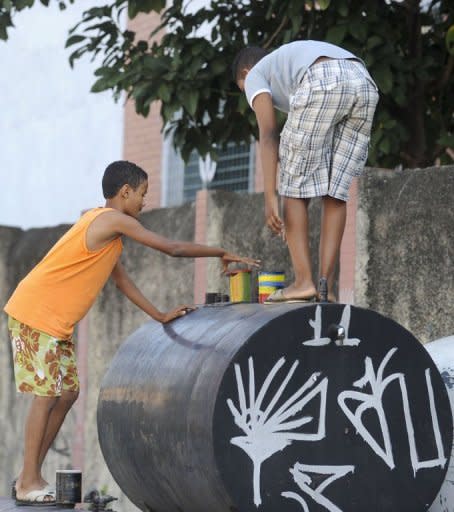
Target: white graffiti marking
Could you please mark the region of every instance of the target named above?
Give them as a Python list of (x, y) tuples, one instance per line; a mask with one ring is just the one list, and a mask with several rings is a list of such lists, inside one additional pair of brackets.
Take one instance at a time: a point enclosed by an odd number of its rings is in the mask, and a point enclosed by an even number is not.
[(358, 346), (361, 342), (361, 340), (357, 338), (349, 338), (349, 332), (351, 313), (351, 305), (346, 305), (343, 310), (342, 316), (340, 321), (340, 325), (344, 327), (345, 331), (345, 338), (343, 341), (343, 346)]
[(317, 305), (315, 312), (315, 319), (310, 319), (309, 322), (310, 326), (314, 329), (314, 338), (307, 341), (303, 342), (304, 345), (315, 346), (321, 346), (329, 344), (332, 340), (328, 337), (321, 337), (322, 321), (321, 306)]
[[(394, 373), (384, 379), (383, 374), (386, 366), (398, 348), (393, 348), (387, 353), (375, 374), (371, 358), (366, 356), (365, 363), (365, 372), (362, 378), (352, 384), (356, 387), (362, 389), (369, 384), (371, 388), (371, 394), (357, 391), (343, 391), (338, 396), (338, 404), (342, 410), (361, 436), (377, 455), (384, 460), (391, 470), (395, 467), (394, 459), (388, 424), (383, 406), (382, 398), (387, 387), (395, 380), (399, 383), (402, 398), (404, 417), (407, 431), (411, 462), (415, 476), (418, 469), (438, 466), (444, 467), (446, 460), (444, 454), (439, 425), (434, 399), (433, 389), (429, 369), (425, 371), (432, 423), (433, 432), (437, 449), (437, 458), (420, 462), (417, 450), (413, 422), (411, 414), (405, 377), (403, 373)], [(363, 424), (362, 416), (367, 409), (374, 409), (379, 420), (383, 442), (383, 447), (378, 443)], [(354, 413), (346, 404), (346, 400), (355, 400), (361, 403)]]
[[(311, 339), (303, 342), (304, 345), (313, 346), (321, 346), (328, 345), (332, 340), (328, 337), (321, 337), (322, 323), (322, 310), (320, 305), (317, 305), (315, 312), (315, 319), (310, 319), (309, 322), (314, 331), (314, 337)], [(360, 344), (361, 340), (357, 338), (349, 338), (349, 332), (351, 313), (351, 306), (349, 305), (344, 306), (342, 316), (339, 324), (345, 329), (345, 337), (342, 344), (344, 346), (357, 346)]]
[[(297, 463), (290, 470), (295, 482), (303, 492), (312, 498), (315, 502), (324, 507), (331, 512), (342, 512), (342, 510), (322, 494), (325, 489), (333, 482), (338, 479), (343, 477), (349, 473), (353, 473), (355, 468), (353, 465), (337, 466), (316, 466)], [(304, 498), (298, 494), (290, 491), (281, 493), (283, 497), (296, 500), (302, 507), (305, 512), (309, 512), (309, 508)], [(331, 475), (314, 488), (310, 485), (313, 483), (310, 474)]]
[[(228, 398), (227, 403), (236, 424), (246, 435), (234, 437), (229, 441), (244, 450), (251, 459), (253, 464), (253, 484), (254, 504), (258, 507), (261, 503), (260, 480), (261, 464), (275, 453), (282, 450), (294, 441), (318, 441), (325, 437), (326, 402), (328, 382), (327, 377), (318, 382), (320, 373), (313, 373), (300, 388), (280, 405), (278, 403), (294, 373), (299, 363), (295, 361), (275, 393), (271, 398), (267, 406), (264, 405), (265, 396), (273, 380), (280, 369), (285, 363), (285, 358), (280, 358), (266, 377), (256, 397), (254, 367), (253, 360), (251, 356), (248, 360), (249, 379), (248, 384), (248, 399), (247, 399), (240, 366), (235, 363), (235, 373), (238, 391), (239, 409), (235, 406), (232, 400)], [(316, 431), (306, 433), (293, 431), (306, 424), (314, 422), (314, 417), (301, 415), (305, 406), (313, 399), (320, 396), (320, 405), (318, 414)], [(274, 407), (278, 407), (274, 413)]]

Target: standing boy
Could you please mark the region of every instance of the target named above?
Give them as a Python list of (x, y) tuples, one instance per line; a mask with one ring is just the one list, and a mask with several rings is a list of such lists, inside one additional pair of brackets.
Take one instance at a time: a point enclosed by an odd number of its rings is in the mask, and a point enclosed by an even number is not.
[[(334, 300), (332, 289), (335, 267), (339, 252), (346, 220), (346, 203), (352, 179), (362, 173), (367, 157), (371, 126), (378, 97), (377, 88), (362, 62), (350, 52), (329, 43), (308, 40), (289, 43), (268, 54), (264, 49), (256, 47), (246, 48), (239, 52), (233, 64), (233, 78), (255, 112), (259, 129), (259, 147), (264, 177), (265, 211), (266, 222), (271, 231), (286, 236), (295, 275), (295, 282), (270, 296), (266, 302), (308, 301), (317, 298), (321, 301)], [(308, 236), (308, 219), (307, 215), (309, 198), (322, 196), (323, 211), (320, 240), (320, 276), (317, 292), (312, 275)], [(289, 114), (279, 140), (274, 107)], [(283, 196), (284, 221), (279, 217), (276, 193), (276, 179), (279, 160), (279, 194)]]
[(158, 310), (140, 291), (130, 279), (119, 259), (123, 246), (121, 236), (125, 235), (142, 244), (175, 257), (220, 257), (225, 272), (230, 262), (241, 262), (258, 267), (258, 261), (228, 253), (224, 249), (168, 239), (144, 228), (137, 219), (143, 206), (148, 184), (148, 175), (135, 164), (119, 160), (107, 166), (102, 181), (103, 193), (106, 200), (105, 207), (90, 210), (55, 244), (39, 264), (20, 282), (4, 309), (9, 316), (8, 322), (12, 343), (16, 384), (18, 392), (30, 392), (34, 394), (25, 426), (24, 458), (22, 471), (15, 485), (16, 503), (23, 505), (55, 503), (55, 492), (42, 477), (41, 468), (45, 457), (67, 414), (78, 395), (79, 387), (72, 334), (76, 323), (86, 314), (110, 275), (118, 287), (131, 301), (157, 321), (166, 323), (193, 310), (193, 306), (183, 305), (165, 313)]

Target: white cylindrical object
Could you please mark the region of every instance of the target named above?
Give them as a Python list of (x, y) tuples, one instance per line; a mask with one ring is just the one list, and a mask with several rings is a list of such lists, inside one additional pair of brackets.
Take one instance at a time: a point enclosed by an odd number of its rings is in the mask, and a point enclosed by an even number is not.
[[(432, 342), (425, 344), (426, 348), (436, 365), (441, 375), (446, 386), (452, 411), (454, 411), (454, 335), (432, 341)], [(439, 492), (436, 498), (427, 512), (454, 512), (454, 445), (451, 453), (451, 457), (445, 479)]]

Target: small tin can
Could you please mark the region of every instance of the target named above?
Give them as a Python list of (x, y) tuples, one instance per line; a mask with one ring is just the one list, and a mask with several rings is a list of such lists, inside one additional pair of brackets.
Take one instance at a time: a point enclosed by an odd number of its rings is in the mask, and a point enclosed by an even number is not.
[(230, 293), (230, 301), (234, 303), (243, 302), (251, 302), (251, 270), (245, 269), (233, 270), (229, 277)]
[(284, 288), (285, 278), (285, 273), (282, 271), (276, 271), (274, 272), (259, 272), (258, 279), (258, 289), (259, 303), (263, 303), (267, 299), (270, 294), (279, 289)]
[(64, 507), (73, 508), (77, 503), (81, 503), (82, 499), (82, 475), (81, 471), (77, 469), (71, 470), (56, 470), (56, 503)]

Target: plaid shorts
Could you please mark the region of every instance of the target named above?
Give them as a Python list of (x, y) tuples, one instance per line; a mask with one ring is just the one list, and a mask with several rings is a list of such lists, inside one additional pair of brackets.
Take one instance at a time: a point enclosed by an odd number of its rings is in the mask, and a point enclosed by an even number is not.
[(61, 340), (23, 324), (9, 316), (8, 325), (12, 347), (15, 378), (17, 391), (22, 393), (29, 392), (39, 396), (60, 396), (63, 391), (77, 392), (79, 387), (73, 339), (67, 340)]
[(279, 174), (279, 193), (283, 196), (299, 198), (305, 198), (329, 195), (335, 198), (346, 201), (351, 183), (354, 177), (362, 174), (367, 158), (371, 126), (378, 98), (377, 89), (361, 63), (353, 60), (326, 60), (310, 66), (295, 93), (290, 99), (290, 111), (281, 135), (279, 150), (280, 169)]

